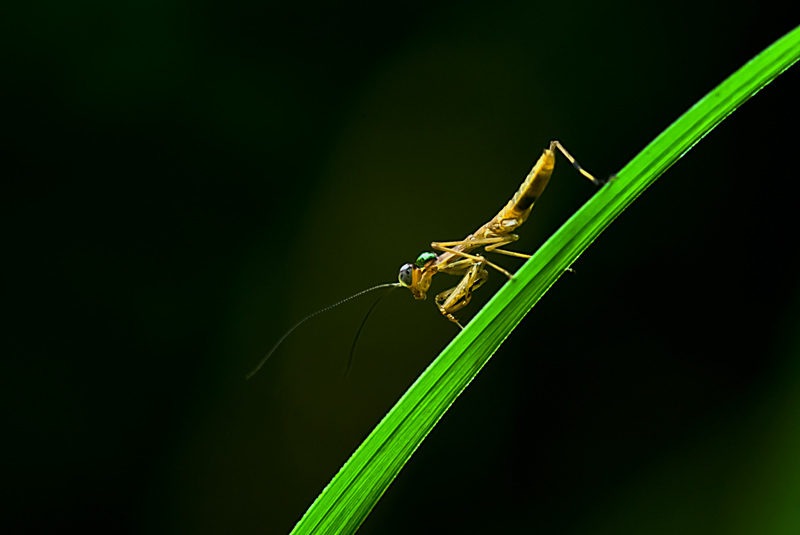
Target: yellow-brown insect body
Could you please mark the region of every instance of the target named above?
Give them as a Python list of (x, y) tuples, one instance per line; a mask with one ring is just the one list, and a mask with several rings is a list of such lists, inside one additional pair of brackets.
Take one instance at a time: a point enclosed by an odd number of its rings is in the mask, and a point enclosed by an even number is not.
[(407, 264), (402, 267), (399, 280), (401, 285), (409, 288), (416, 299), (425, 299), (433, 275), (440, 272), (463, 277), (461, 282), (455, 287), (436, 296), (436, 304), (444, 316), (458, 324), (452, 313), (462, 308), (470, 301), (472, 292), (483, 284), (488, 276), (487, 267), (491, 267), (512, 278), (511, 273), (480, 255), (471, 252), (482, 247), (488, 252), (495, 252), (519, 258), (530, 258), (530, 255), (506, 250), (501, 248), (519, 239), (513, 232), (526, 221), (535, 203), (548, 184), (555, 165), (555, 149), (559, 150), (572, 164), (578, 172), (598, 186), (603, 184), (582, 168), (558, 141), (553, 141), (543, 153), (513, 197), (495, 217), (462, 240), (446, 242), (433, 242), (430, 247), (438, 253), (423, 253), (416, 264)]

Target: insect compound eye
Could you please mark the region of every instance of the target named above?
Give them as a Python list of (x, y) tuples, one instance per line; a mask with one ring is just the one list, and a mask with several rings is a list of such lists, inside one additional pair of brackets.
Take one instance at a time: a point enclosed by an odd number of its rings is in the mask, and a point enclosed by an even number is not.
[(416, 267), (412, 264), (408, 263), (402, 266), (399, 273), (398, 279), (401, 284), (406, 287), (411, 287), (413, 280), (413, 271)]

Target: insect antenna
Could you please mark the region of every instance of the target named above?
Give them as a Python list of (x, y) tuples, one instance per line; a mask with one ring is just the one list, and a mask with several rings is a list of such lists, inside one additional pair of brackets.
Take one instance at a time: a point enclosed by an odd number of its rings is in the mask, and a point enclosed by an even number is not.
[(347, 364), (345, 370), (344, 375), (345, 379), (348, 375), (352, 365), (356, 345), (362, 331), (369, 317), (380, 301), (400, 285), (392, 285), (393, 287), (387, 292), (379, 297), (372, 305), (365, 316), (357, 332), (349, 353)]
[(315, 316), (342, 304), (350, 300), (372, 291), (383, 288), (402, 286), (398, 283), (386, 283), (369, 288), (317, 311), (305, 317), (290, 328), (278, 341), (253, 370), (246, 374), (246, 379), (250, 379), (267, 361), (270, 357), (282, 343), (293, 331), (305, 322)]

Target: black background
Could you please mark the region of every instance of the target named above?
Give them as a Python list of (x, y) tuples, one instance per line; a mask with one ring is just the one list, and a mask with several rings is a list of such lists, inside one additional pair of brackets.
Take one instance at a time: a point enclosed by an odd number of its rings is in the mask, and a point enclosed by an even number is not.
[[(376, 422), (457, 332), (433, 306), (398, 290), (386, 298), (363, 330), (352, 375), (341, 378), (352, 338), (372, 300), (364, 298), (304, 324), (250, 382), (243, 376), (296, 319), (371, 285), (394, 281), (398, 269), (434, 241), (459, 239), (490, 218), (508, 200), (550, 139), (560, 139), (587, 169), (601, 176), (615, 172), (705, 93), (796, 24), (797, 18), (756, 3), (677, 2), (647, 5), (624, 2), (406, 2), (384, 6), (363, 2), (83, 2), (28, 3), (7, 16), (2, 33), (4, 308), (5, 517), (16, 532), (151, 533), (287, 533)], [(792, 533), (800, 529), (800, 402), (797, 172), (799, 70), (795, 66), (737, 111), (672, 168), (616, 221), (536, 306), (416, 453), (362, 527), (360, 533)], [(562, 160), (515, 249), (532, 252), (595, 191)], [(468, 319), (504, 280), (495, 274), (463, 316)], [(511, 270), (520, 262), (500, 259)]]

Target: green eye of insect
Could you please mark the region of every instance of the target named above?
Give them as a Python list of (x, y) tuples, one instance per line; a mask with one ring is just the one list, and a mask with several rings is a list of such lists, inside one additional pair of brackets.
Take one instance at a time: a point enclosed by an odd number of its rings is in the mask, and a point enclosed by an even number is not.
[(426, 263), (437, 258), (436, 254), (432, 252), (424, 252), (419, 255), (416, 261), (417, 267), (422, 268), (424, 267)]

